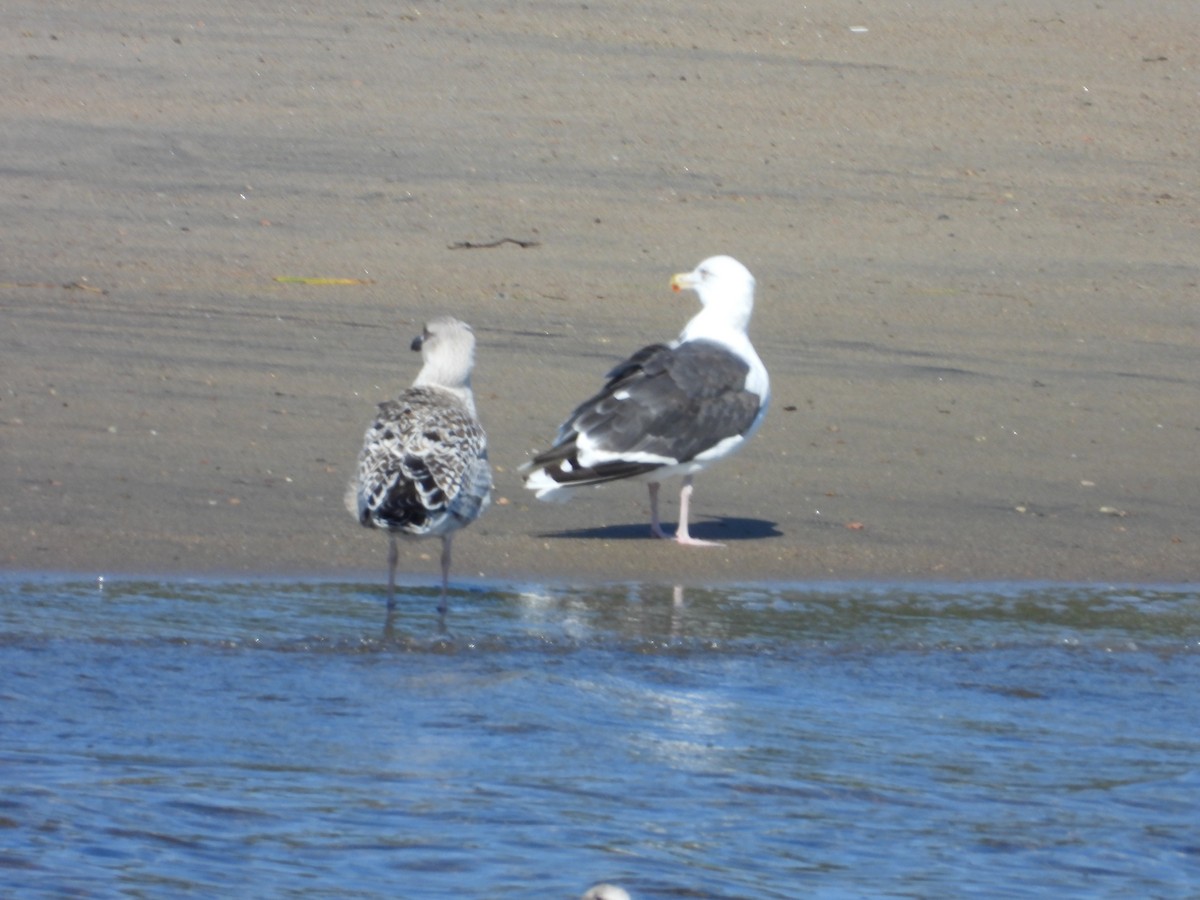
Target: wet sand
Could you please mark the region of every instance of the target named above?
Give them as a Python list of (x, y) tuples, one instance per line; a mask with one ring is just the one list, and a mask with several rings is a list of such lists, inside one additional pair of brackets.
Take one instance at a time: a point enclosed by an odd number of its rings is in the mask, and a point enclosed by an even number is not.
[[(498, 4), (484, 1), (171, 11), (144, 0), (97, 8), (27, 0), (0, 11), (3, 68), (0, 249), (0, 564), (6, 568), (111, 573), (383, 575), (386, 540), (357, 527), (341, 500), (373, 405), (409, 384), (419, 364), (407, 346), (425, 318), (447, 312), (472, 322), (480, 340), (475, 385), (496, 468), (497, 502), (455, 545), (459, 578), (682, 581), (888, 579), (1196, 580), (1200, 423), (1199, 12), (1192, 2), (959, 6), (924, 0), (885, 10), (840, 3)], [(695, 533), (727, 543), (706, 551), (648, 540), (645, 487), (631, 483), (589, 492), (560, 507), (531, 500), (515, 470), (614, 363), (647, 341), (674, 337), (696, 304), (667, 290), (669, 276), (718, 251), (738, 256), (759, 278), (752, 336), (773, 377), (773, 410), (752, 446), (697, 478)], [(436, 578), (436, 545), (410, 545), (402, 566), (410, 576)], [(294, 284), (278, 277), (349, 279), (351, 284)]]

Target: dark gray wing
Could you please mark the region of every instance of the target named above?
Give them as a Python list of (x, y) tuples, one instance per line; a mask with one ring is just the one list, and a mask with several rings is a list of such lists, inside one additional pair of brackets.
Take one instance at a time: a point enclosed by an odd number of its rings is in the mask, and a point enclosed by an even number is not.
[[(757, 417), (762, 398), (744, 388), (749, 365), (725, 346), (699, 339), (673, 348), (660, 344), (647, 346), (609, 372), (605, 388), (576, 408), (560, 430), (557, 446), (534, 459), (533, 465), (545, 468), (558, 481), (601, 481), (644, 473), (661, 466), (690, 460), (727, 438), (746, 432)], [(578, 439), (585, 434), (595, 459), (579, 460)], [(559, 471), (550, 471), (557, 462)]]

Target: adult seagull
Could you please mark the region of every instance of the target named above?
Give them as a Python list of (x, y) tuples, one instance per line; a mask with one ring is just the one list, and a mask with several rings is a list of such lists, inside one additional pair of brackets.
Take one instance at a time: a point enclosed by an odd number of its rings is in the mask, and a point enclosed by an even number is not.
[(566, 499), (570, 489), (634, 477), (648, 482), (653, 537), (668, 538), (659, 519), (658, 496), (662, 480), (681, 476), (679, 523), (674, 538), (679, 545), (715, 545), (689, 535), (689, 508), (695, 473), (739, 450), (760, 427), (769, 403), (769, 376), (746, 334), (753, 308), (755, 281), (748, 269), (730, 256), (716, 256), (703, 260), (693, 271), (672, 276), (673, 291), (694, 290), (703, 306), (672, 343), (647, 345), (608, 373), (604, 389), (578, 406), (559, 429), (552, 449), (537, 454), (524, 468), (525, 485), (541, 500)]

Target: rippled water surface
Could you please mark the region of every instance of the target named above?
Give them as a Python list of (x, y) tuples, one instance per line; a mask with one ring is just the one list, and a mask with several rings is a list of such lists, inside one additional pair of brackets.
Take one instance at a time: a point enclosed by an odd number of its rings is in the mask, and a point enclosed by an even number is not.
[(675, 589), (670, 586), (484, 586), (454, 594), (446, 632), (440, 632), (429, 590), (409, 588), (388, 623), (376, 584), (109, 580), (8, 576), (0, 580), (0, 895), (489, 898), (569, 898), (605, 879), (641, 898), (922, 897), (1194, 897), (1200, 894), (1200, 592), (1196, 588), (1035, 585), (797, 585)]

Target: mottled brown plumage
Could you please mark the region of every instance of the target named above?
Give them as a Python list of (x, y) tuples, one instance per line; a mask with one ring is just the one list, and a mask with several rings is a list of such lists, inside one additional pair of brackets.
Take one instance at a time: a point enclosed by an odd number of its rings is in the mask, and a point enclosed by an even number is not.
[(468, 325), (447, 316), (430, 321), (411, 347), (422, 352), (424, 365), (413, 385), (394, 400), (384, 401), (366, 432), (356, 474), (347, 495), (347, 506), (363, 526), (389, 531), (388, 607), (393, 607), (398, 537), (440, 537), (443, 545), (441, 611), (445, 612), (453, 533), (474, 521), (488, 504), (492, 487), (485, 432), (477, 417), (469, 380), (473, 364), (474, 337)]

